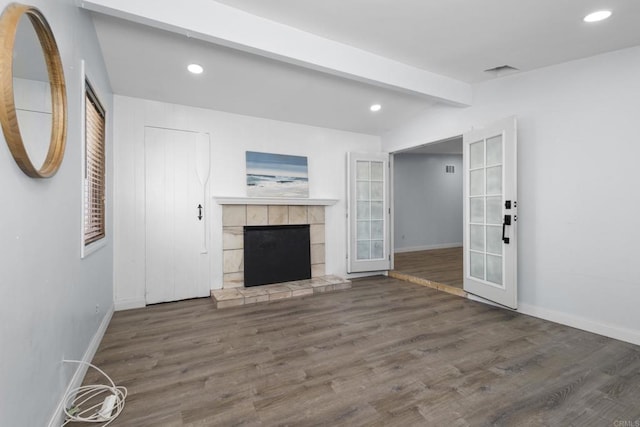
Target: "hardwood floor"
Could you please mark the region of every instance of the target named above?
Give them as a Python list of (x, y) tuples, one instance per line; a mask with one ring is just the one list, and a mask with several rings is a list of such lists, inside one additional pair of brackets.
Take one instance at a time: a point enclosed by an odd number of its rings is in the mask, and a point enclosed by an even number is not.
[(395, 271), (442, 284), (462, 289), (463, 283), (463, 254), (462, 247), (409, 252), (397, 253), (394, 256)]
[[(241, 307), (216, 310), (209, 299), (192, 300), (115, 313), (93, 362), (130, 391), (123, 414), (110, 426), (265, 426), (288, 425), (315, 426), (485, 426), (623, 426), (618, 422), (640, 420), (640, 347), (479, 303), (390, 278), (380, 277), (355, 280), (350, 290)], [(84, 383), (96, 383), (97, 375), (90, 371)]]

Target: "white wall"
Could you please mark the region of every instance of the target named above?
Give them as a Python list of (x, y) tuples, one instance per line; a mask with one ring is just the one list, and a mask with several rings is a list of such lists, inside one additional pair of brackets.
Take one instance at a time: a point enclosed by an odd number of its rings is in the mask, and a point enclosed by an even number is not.
[(640, 344), (640, 279), (636, 266), (640, 257), (640, 228), (635, 224), (640, 215), (640, 199), (638, 195), (640, 147), (637, 124), (640, 113), (640, 46), (499, 79), (476, 85), (474, 89), (474, 106), (466, 109), (444, 108), (434, 109), (383, 138), (383, 150), (391, 151), (450, 137), (510, 115), (518, 116), (519, 162), (518, 180), (519, 256), (519, 302), (522, 311)]
[[(80, 259), (82, 193), (81, 188), (81, 108), (82, 94), (80, 60), (85, 58), (106, 108), (111, 112), (111, 98), (109, 86), (94, 30), (88, 17), (76, 9), (74, 0), (32, 0), (28, 3), (37, 6), (47, 18), (56, 37), (62, 56), (68, 96), (68, 137), (64, 160), (57, 174), (49, 179), (40, 180), (29, 178), (17, 167), (2, 136), (0, 136), (0, 195), (2, 202), (0, 219), (0, 426), (45, 426), (54, 412), (77, 367), (62, 364), (63, 358), (80, 359), (88, 355), (100, 337), (101, 327), (109, 320), (113, 304), (112, 273), (111, 190), (107, 198), (107, 245), (85, 259)], [(0, 0), (0, 8), (4, 8), (10, 1)], [(107, 157), (111, 158), (109, 138)]]
[[(462, 168), (462, 155), (408, 154), (399, 153), (394, 156), (394, 252), (461, 246), (463, 241)], [(445, 165), (454, 165), (455, 174), (445, 174)]]
[[(115, 96), (115, 194), (115, 255), (114, 264), (116, 309), (144, 306), (145, 286), (145, 259), (144, 236), (145, 225), (144, 174), (144, 127), (151, 126), (209, 133), (211, 144), (211, 173), (209, 193), (213, 196), (246, 196), (245, 154), (246, 150), (308, 156), (310, 198), (326, 198), (339, 199), (339, 203), (326, 209), (326, 274), (346, 275), (346, 221), (345, 217), (346, 171), (346, 153), (350, 151), (367, 152), (380, 152), (380, 139), (373, 136), (256, 118), (203, 109), (119, 96)], [(208, 212), (211, 235), (211, 289), (222, 287), (222, 227), (220, 206), (210, 201)]]

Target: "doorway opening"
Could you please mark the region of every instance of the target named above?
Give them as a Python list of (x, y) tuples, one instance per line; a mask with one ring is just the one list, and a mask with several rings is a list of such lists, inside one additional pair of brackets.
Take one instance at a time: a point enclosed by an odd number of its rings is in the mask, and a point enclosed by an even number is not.
[(461, 296), (467, 295), (463, 288), (463, 140), (461, 135), (410, 149), (393, 153), (394, 219), (394, 270), (388, 272), (390, 276)]
[[(440, 165), (440, 172), (432, 176), (424, 176), (431, 169), (415, 160), (414, 156), (438, 154), (443, 155), (450, 153), (449, 147), (461, 139), (453, 138), (406, 151), (406, 162), (417, 164), (413, 173), (405, 172), (406, 168), (402, 167), (403, 153), (394, 153), (394, 173), (394, 205), (395, 209), (394, 232), (396, 246), (394, 260), (398, 259), (397, 252), (462, 247), (462, 290), (456, 291), (456, 287), (432, 280), (433, 275), (423, 279), (416, 278), (415, 272), (400, 278), (402, 272), (394, 272), (392, 276), (448, 291), (499, 304), (517, 310), (517, 226), (518, 222), (517, 181), (517, 120), (513, 115), (462, 135), (463, 154), (458, 157), (463, 172), (448, 191), (448, 181), (443, 178), (442, 170), (444, 166), (444, 176), (455, 170), (455, 165)], [(462, 181), (462, 201), (459, 195), (460, 181)], [(462, 223), (462, 240), (458, 235)], [(428, 189), (427, 183), (433, 184), (434, 189)], [(396, 269), (401, 271), (402, 261)], [(462, 209), (462, 220), (458, 215)], [(412, 239), (409, 244), (403, 240)], [(447, 201), (449, 197), (453, 197), (453, 201)]]

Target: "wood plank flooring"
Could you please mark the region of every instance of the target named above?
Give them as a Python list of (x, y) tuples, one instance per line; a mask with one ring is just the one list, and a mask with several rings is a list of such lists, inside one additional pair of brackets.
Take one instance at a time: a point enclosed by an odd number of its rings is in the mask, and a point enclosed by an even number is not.
[[(354, 280), (351, 290), (221, 310), (214, 309), (210, 299), (183, 301), (116, 313), (93, 362), (130, 391), (123, 414), (110, 426), (365, 426), (622, 426), (615, 423), (640, 421), (640, 347), (497, 308), (386, 277)], [(97, 375), (90, 371), (84, 383), (96, 383)]]
[(395, 271), (442, 284), (455, 287), (462, 289), (463, 285), (463, 254), (462, 247), (449, 248), (401, 253), (394, 254), (394, 259)]

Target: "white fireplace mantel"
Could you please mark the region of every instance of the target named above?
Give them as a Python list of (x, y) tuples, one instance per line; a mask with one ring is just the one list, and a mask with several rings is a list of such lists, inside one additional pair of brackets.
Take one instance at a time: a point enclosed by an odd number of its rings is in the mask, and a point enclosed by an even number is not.
[(327, 199), (305, 198), (272, 198), (250, 197), (238, 197), (214, 196), (213, 198), (215, 202), (221, 205), (279, 205), (302, 206), (330, 206), (337, 203), (339, 199)]

